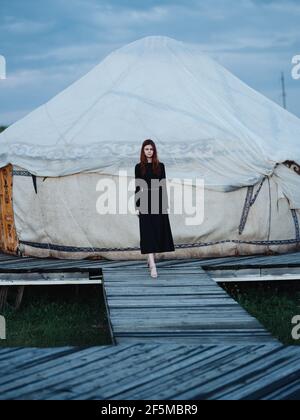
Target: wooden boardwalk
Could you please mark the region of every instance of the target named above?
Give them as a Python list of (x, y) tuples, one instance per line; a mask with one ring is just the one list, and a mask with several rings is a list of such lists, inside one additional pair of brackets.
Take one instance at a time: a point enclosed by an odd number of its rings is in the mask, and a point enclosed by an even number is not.
[(198, 268), (179, 266), (171, 267), (169, 262), (168, 268), (158, 267), (159, 277), (152, 280), (146, 267), (123, 266), (119, 268), (103, 269), (104, 287), (110, 321), (114, 338), (118, 344), (144, 342), (194, 344), (243, 344), (272, 343), (276, 342), (267, 331), (220, 287), (213, 281), (198, 264)]
[(290, 253), (275, 255), (261, 255), (243, 256), (227, 257), (217, 258), (201, 259), (201, 266), (206, 269), (211, 268), (233, 268), (237, 269), (242, 268), (281, 268), (300, 267), (300, 251)]
[(0, 400), (166, 400), (300, 400), (300, 348), (294, 347), (286, 348), (280, 345), (250, 346), (202, 346), (162, 345), (150, 344), (134, 344), (84, 349), (76, 348), (36, 349), (0, 349)]
[[(300, 252), (274, 256), (232, 257), (202, 260), (165, 260), (158, 263), (159, 278), (155, 280), (148, 276), (145, 261), (109, 261), (41, 259), (29, 257), (25, 258), (0, 254), (0, 272), (28, 270), (32, 272), (48, 269), (64, 272), (95, 269), (103, 271), (109, 309), (118, 345), (87, 348), (58, 348), (42, 349), (0, 348), (0, 400), (14, 399), (113, 400), (269, 400), (300, 399), (300, 347), (285, 347), (272, 340), (256, 321), (249, 316), (216, 285), (203, 270), (225, 269), (280, 268), (287, 271), (292, 267), (300, 269)], [(134, 323), (128, 325), (139, 326), (139, 334), (144, 335), (144, 321), (153, 327), (149, 322), (149, 315), (153, 315), (150, 321), (156, 321), (158, 316), (172, 332), (172, 342), (169, 337), (161, 341), (161, 321), (155, 325), (157, 338), (148, 336), (140, 343), (135, 330), (132, 336), (128, 335), (126, 318), (119, 319), (119, 311), (130, 316)], [(123, 308), (124, 300), (130, 302), (132, 292), (141, 294), (145, 306), (144, 317), (140, 317), (142, 300), (137, 298), (133, 304)], [(179, 312), (180, 319), (187, 322), (179, 333), (169, 321)], [(221, 315), (229, 309), (232, 315), (229, 336), (225, 327), (228, 320)], [(202, 319), (199, 315), (204, 308), (209, 320), (205, 331)], [(250, 344), (247, 328), (255, 329), (254, 344)], [(185, 336), (196, 331), (196, 335), (189, 341)], [(235, 327), (243, 320), (243, 332)], [(218, 331), (212, 327), (217, 319)], [(211, 345), (201, 344), (210, 340)], [(128, 283), (128, 272), (132, 273)], [(151, 310), (153, 303), (158, 307)]]
[[(243, 268), (279, 268), (288, 269), (292, 267), (296, 268), (300, 268), (300, 251), (291, 253), (266, 256), (268, 255), (237, 256), (202, 259), (187, 259), (167, 260), (159, 261), (158, 266), (161, 268), (173, 267), (173, 268), (182, 266), (186, 267), (202, 267), (205, 269), (227, 269), (232, 268), (236, 269)], [(23, 269), (54, 268), (59, 268), (63, 270), (69, 268), (74, 269), (78, 269), (86, 267), (115, 268), (121, 268), (122, 266), (145, 267), (145, 261), (119, 261), (97, 260), (88, 260), (90, 259), (80, 260), (74, 259), (70, 260), (66, 260), (50, 258), (20, 257), (6, 254), (0, 252), (0, 269), (18, 268)]]
[(158, 262), (159, 278), (155, 280), (149, 276), (145, 261), (68, 260), (48, 259), (41, 259), (30, 257), (23, 258), (4, 254), (0, 255), (0, 272), (12, 271), (17, 272), (24, 270), (34, 271), (45, 270), (77, 271), (101, 270), (104, 274), (104, 285), (112, 332), (117, 343), (137, 342), (182, 343), (187, 342), (191, 344), (236, 344), (269, 343), (276, 342), (262, 326), (212, 281), (206, 270), (258, 267), (262, 270), (269, 267), (285, 269), (300, 268), (300, 252), (273, 256), (253, 256), (182, 260), (163, 260)]

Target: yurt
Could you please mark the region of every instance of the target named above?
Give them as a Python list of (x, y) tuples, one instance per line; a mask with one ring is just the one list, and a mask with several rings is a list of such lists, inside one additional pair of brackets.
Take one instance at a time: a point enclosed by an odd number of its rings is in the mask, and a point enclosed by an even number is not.
[[(165, 164), (169, 196), (169, 215), (176, 249), (174, 253), (160, 254), (159, 258), (198, 258), (290, 252), (300, 247), (299, 213), (300, 206), (300, 119), (256, 91), (237, 78), (216, 61), (199, 51), (198, 47), (164, 37), (146, 37), (114, 51), (86, 75), (63, 91), (0, 134), (0, 246), (2, 251), (23, 256), (54, 257), (67, 259), (102, 258), (113, 260), (144, 259), (140, 252), (138, 216), (132, 212), (98, 212), (99, 196), (103, 194), (101, 181), (111, 181), (112, 188), (107, 194), (107, 199), (118, 191), (119, 203), (128, 193), (128, 199), (134, 201), (134, 169), (139, 160), (142, 141), (151, 138), (156, 142), (160, 161)], [(171, 191), (184, 180), (191, 193), (185, 200), (202, 197), (203, 217), (198, 223), (187, 224), (185, 215), (174, 211), (176, 197)], [(191, 181), (196, 179), (204, 180), (202, 185)]]

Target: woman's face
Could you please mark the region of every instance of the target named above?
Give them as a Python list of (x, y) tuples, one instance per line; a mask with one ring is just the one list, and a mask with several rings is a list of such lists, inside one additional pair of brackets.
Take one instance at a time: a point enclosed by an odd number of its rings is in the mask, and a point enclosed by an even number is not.
[(146, 157), (148, 158), (152, 158), (154, 154), (153, 146), (149, 145), (147, 145), (146, 147), (145, 145), (144, 152)]

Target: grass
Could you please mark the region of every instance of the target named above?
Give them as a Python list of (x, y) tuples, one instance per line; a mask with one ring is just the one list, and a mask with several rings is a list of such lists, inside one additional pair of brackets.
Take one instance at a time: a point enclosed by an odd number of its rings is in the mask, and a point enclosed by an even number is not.
[(57, 286), (47, 287), (30, 287), (26, 288), (21, 308), (17, 311), (7, 308), (2, 315), (6, 317), (7, 331), (7, 340), (0, 342), (0, 347), (46, 347), (69, 346), (89, 346), (110, 345), (111, 342), (102, 290), (101, 286)]
[(298, 281), (290, 282), (277, 281), (275, 282), (244, 283), (223, 283), (221, 285), (232, 297), (264, 326), (273, 336), (286, 345), (300, 345), (300, 341), (295, 341), (292, 337), (291, 333), (293, 326), (291, 322), (293, 317), (300, 314), (300, 285)]
[[(21, 307), (18, 312), (8, 308), (3, 314), (6, 318), (7, 326), (7, 340), (0, 342), (0, 347), (28, 347), (89, 346), (110, 345), (111, 342), (105, 305), (101, 286), (52, 286), (48, 287), (27, 287)], [(300, 341), (293, 340), (291, 333), (293, 327), (290, 320), (296, 315), (300, 315), (300, 282), (290, 282), (280, 282), (240, 283), (224, 283), (220, 285), (269, 331), (273, 336), (286, 345), (300, 345)]]

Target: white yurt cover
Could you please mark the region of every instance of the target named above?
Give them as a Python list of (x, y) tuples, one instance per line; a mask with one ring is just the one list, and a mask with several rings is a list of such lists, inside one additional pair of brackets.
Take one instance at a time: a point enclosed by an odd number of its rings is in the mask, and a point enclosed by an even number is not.
[(0, 135), (0, 168), (10, 163), (25, 169), (38, 176), (58, 177), (83, 172), (96, 172), (115, 176), (121, 168), (132, 172), (138, 160), (142, 141), (150, 137), (157, 142), (160, 160), (166, 164), (169, 178), (204, 178), (206, 188), (222, 192), (233, 191), (244, 186), (254, 185), (266, 176), (274, 174), (274, 179), (289, 201), (290, 208), (300, 209), (300, 177), (290, 169), (277, 164), (289, 160), (300, 163), (300, 120), (248, 86), (216, 62), (199, 51), (196, 47), (163, 37), (149, 37), (130, 44), (112, 53), (90, 72), (51, 100), (11, 126)]
[[(19, 252), (25, 256), (50, 257), (68, 259), (98, 257), (114, 260), (134, 260), (146, 258), (140, 252), (139, 222), (136, 214), (99, 214), (95, 208), (100, 195), (97, 186), (99, 181), (109, 178), (121, 191), (123, 179), (116, 176), (103, 176), (97, 173), (84, 173), (61, 177), (37, 177), (35, 187), (30, 173), (15, 165), (14, 169), (13, 190), (14, 216), (19, 243)], [(257, 185), (228, 192), (205, 190), (204, 199), (201, 198), (204, 219), (191, 225), (186, 222), (192, 215), (177, 214), (173, 211), (175, 204), (172, 189), (175, 185), (175, 181), (169, 180), (170, 221), (175, 245), (175, 252), (158, 254), (159, 259), (219, 257), (223, 256), (263, 254), (270, 252), (284, 253), (296, 250), (300, 243), (299, 210), (290, 210), (288, 201), (280, 192), (273, 176), (267, 176)], [(189, 190), (194, 189), (193, 196), (201, 196), (201, 188), (189, 186)], [(108, 193), (111, 203), (115, 198), (113, 189), (109, 189)], [(185, 203), (191, 204), (190, 190)]]

